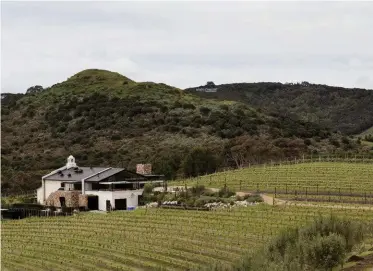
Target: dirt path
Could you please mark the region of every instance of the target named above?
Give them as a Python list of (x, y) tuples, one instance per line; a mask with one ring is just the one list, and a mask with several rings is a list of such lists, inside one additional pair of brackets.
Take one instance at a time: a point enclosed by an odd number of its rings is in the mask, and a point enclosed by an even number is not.
[(265, 203), (269, 204), (270, 205), (283, 205), (287, 203), (288, 202), (280, 199), (275, 199), (272, 197), (264, 194), (260, 194), (260, 195)]
[[(343, 205), (339, 205), (335, 204), (335, 205), (326, 204), (308, 203), (292, 201), (288, 201), (279, 199), (275, 199), (275, 205), (285, 205), (283, 204), (290, 205), (298, 206), (313, 207), (336, 208), (337, 209), (363, 209), (373, 211), (373, 206), (363, 206)], [(263, 194), (261, 194), (262, 199), (263, 197), (264, 202), (270, 205), (274, 205), (273, 197)]]
[(373, 269), (373, 254), (371, 254), (364, 257), (364, 260), (357, 262), (356, 265), (347, 268), (341, 269), (344, 271), (372, 271)]

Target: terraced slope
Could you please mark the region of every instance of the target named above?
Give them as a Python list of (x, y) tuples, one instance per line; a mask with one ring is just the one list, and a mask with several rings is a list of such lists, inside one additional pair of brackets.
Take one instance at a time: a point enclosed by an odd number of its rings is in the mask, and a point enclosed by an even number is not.
[[(164, 270), (188, 270), (214, 263), (228, 265), (236, 260), (244, 253), (258, 248), (281, 229), (304, 224), (311, 221), (316, 215), (329, 215), (332, 210), (326, 206), (322, 208), (308, 207), (284, 206), (271, 207), (264, 205), (238, 209), (206, 212), (154, 209), (141, 209), (131, 212), (115, 212), (107, 214), (82, 214), (72, 217), (38, 218), (10, 221), (2, 221), (2, 251), (1, 256), (2, 270), (132, 270), (159, 270), (160, 266)], [(335, 215), (368, 222), (373, 219), (373, 211), (364, 209), (332, 209)]]
[(228, 188), (237, 191), (254, 191), (275, 193), (304, 193), (322, 195), (336, 194), (361, 196), (366, 193), (370, 196), (373, 191), (373, 161), (368, 160), (360, 163), (348, 162), (316, 162), (293, 164), (286, 164), (273, 166), (269, 165), (264, 165), (217, 173), (196, 178), (183, 180), (169, 183), (172, 185), (184, 185), (191, 186), (199, 184), (208, 187), (221, 188), (226, 184)]

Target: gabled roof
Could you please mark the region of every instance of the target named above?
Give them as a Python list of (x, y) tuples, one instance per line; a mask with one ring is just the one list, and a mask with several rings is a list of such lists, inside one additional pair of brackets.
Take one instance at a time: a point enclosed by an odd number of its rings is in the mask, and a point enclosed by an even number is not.
[[(47, 177), (46, 180), (65, 181), (80, 181), (83, 179), (98, 173), (106, 169), (105, 167), (79, 167), (82, 171), (81, 173), (75, 172), (74, 168), (65, 169), (55, 173), (54, 174)], [(108, 173), (112, 173), (110, 176), (124, 169), (119, 169), (112, 171), (108, 172)], [(71, 175), (69, 178), (69, 174)], [(61, 174), (62, 172), (63, 176)], [(103, 178), (108, 177), (107, 176)]]
[(156, 177), (154, 176), (163, 177), (165, 176), (161, 175), (144, 175), (131, 171), (127, 170), (123, 168), (115, 168), (107, 167), (109, 168), (101, 167), (75, 167), (81, 170), (81, 172), (77, 171), (73, 168), (59, 170), (52, 174), (45, 178), (46, 180), (59, 181), (69, 182), (80, 181), (85, 178), (85, 182), (99, 182), (105, 179), (118, 173), (123, 172), (124, 176), (124, 179), (129, 180), (145, 180), (150, 177)]

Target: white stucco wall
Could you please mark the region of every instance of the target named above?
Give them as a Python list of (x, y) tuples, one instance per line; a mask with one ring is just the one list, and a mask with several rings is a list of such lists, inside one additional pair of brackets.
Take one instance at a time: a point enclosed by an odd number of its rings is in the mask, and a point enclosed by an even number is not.
[(115, 202), (115, 199), (121, 199), (126, 198), (127, 200), (127, 208), (136, 207), (138, 206), (138, 196), (143, 194), (143, 189), (139, 189), (139, 190), (117, 191), (113, 191), (113, 202)]
[(112, 207), (113, 205), (113, 200), (112, 191), (88, 191), (87, 190), (86, 195), (97, 195), (98, 197), (98, 201), (99, 207), (98, 205), (99, 210), (106, 211), (106, 200), (110, 200)]
[(45, 201), (51, 193), (57, 191), (61, 186), (61, 182), (59, 181), (45, 180), (43, 185), (43, 180), (42, 183), (42, 187), (40, 187), (37, 191), (37, 199), (38, 203), (43, 204), (44, 204)]
[(140, 190), (135, 190), (113, 191), (87, 191), (86, 194), (89, 195), (97, 195), (98, 197), (99, 206), (99, 210), (106, 211), (106, 200), (110, 200), (111, 205), (114, 209), (115, 207), (115, 199), (127, 199), (127, 208), (136, 207), (138, 206), (138, 196), (143, 194), (143, 189), (138, 189)]
[(37, 201), (39, 204), (43, 204), (43, 188), (42, 186), (38, 188), (37, 191)]

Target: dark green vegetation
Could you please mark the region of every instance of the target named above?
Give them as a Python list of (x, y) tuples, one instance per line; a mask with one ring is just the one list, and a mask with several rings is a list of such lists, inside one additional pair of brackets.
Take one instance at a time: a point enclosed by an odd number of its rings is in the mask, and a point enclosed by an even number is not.
[[(327, 153), (341, 153), (363, 151), (363, 147), (354, 139), (332, 132), (316, 123), (282, 115), (260, 112), (243, 103), (231, 101), (219, 101), (211, 99), (205, 99), (170, 86), (148, 82), (137, 83), (117, 73), (100, 70), (85, 70), (60, 83), (48, 88), (39, 86), (31, 87), (26, 94), (2, 94), (2, 149), (2, 192), (18, 193), (39, 187), (42, 175), (65, 164), (66, 157), (72, 153), (80, 166), (117, 166), (134, 169), (136, 163), (151, 162), (155, 173), (164, 173), (170, 179), (183, 175), (192, 176), (213, 172), (224, 167), (240, 166), (246, 163), (258, 163), (310, 154)], [(370, 118), (371, 114), (360, 114), (361, 118)], [(364, 107), (361, 103), (359, 107), (362, 111)], [(346, 109), (345, 113), (352, 114)]]
[(284, 230), (270, 242), (256, 253), (247, 256), (230, 268), (213, 267), (209, 267), (208, 270), (234, 270), (238, 271), (261, 270), (295, 271), (308, 270), (332, 270), (332, 267), (341, 266), (345, 263), (346, 257), (355, 247), (363, 241), (367, 232), (372, 230), (360, 223), (345, 219), (333, 216), (325, 217), (320, 216), (311, 224), (305, 227), (300, 227)]
[(297, 84), (292, 84), (270, 83), (265, 82), (261, 83), (247, 83), (229, 84), (217, 85), (218, 91), (214, 93), (194, 92), (194, 88), (188, 89), (193, 93), (205, 98), (215, 98), (221, 100), (231, 100), (244, 102), (250, 106), (259, 109), (268, 114), (278, 117), (289, 117), (317, 123), (324, 127), (328, 127), (333, 131), (339, 131), (345, 134), (358, 134), (367, 129), (373, 126), (373, 90), (361, 89), (350, 89), (339, 87), (335, 87), (304, 82)]

